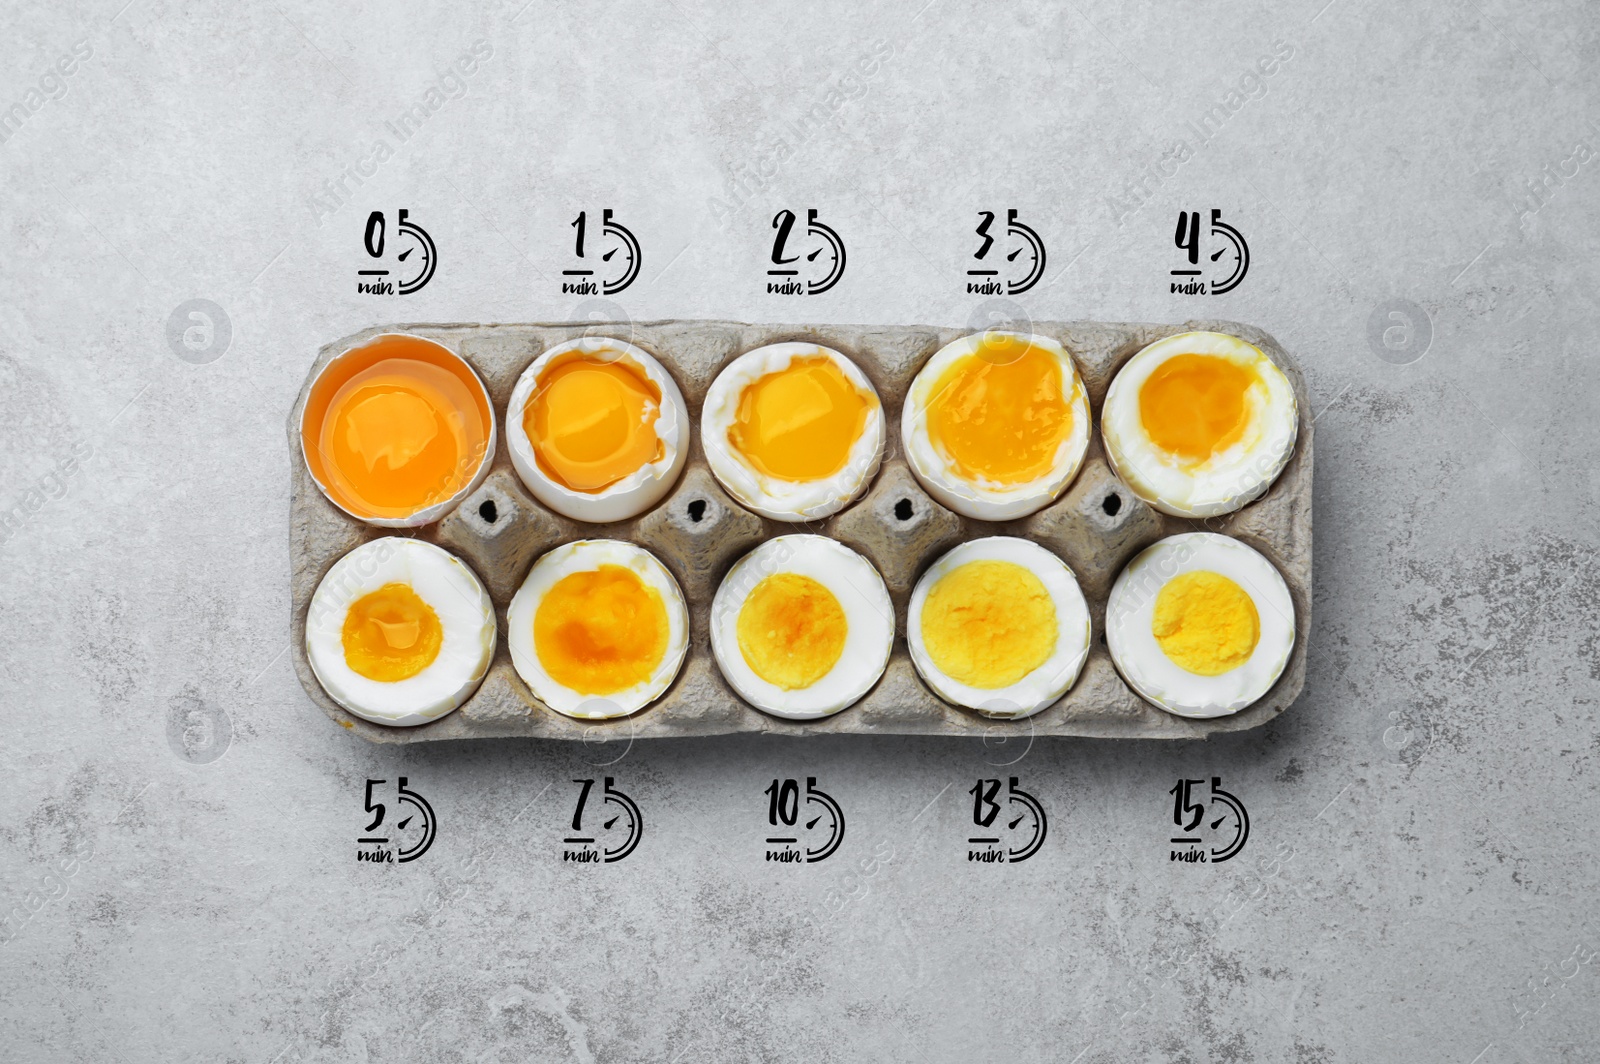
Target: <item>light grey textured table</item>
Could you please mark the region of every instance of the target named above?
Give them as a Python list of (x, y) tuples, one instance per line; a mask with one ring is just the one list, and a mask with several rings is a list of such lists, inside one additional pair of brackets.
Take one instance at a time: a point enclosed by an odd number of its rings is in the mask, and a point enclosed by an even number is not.
[[(734, 17), (695, 5), (492, 4), (476, 12), (110, 0), (100, 5), (11, 5), (0, 50), (0, 266), (0, 679), (6, 736), (0, 749), (0, 1057), (7, 1061), (849, 1061), (1590, 1062), (1600, 1022), (1600, 920), (1594, 916), (1600, 674), (1596, 661), (1600, 194), (1600, 17), (1585, 3), (1067, 4), (794, 5)], [(1304, 696), (1267, 727), (1202, 743), (759, 737), (634, 743), (505, 741), (376, 747), (336, 727), (303, 693), (286, 655), (288, 454), (282, 421), (320, 344), (382, 321), (554, 321), (595, 312), (559, 290), (577, 212), (607, 208), (641, 239), (642, 274), (613, 304), (633, 317), (966, 325), (982, 301), (964, 292), (978, 211), (1016, 208), (1049, 246), (1045, 279), (1016, 301), (1036, 318), (1165, 321), (1224, 316), (1271, 331), (1305, 366), (1317, 432), (1314, 626)], [(848, 814), (844, 846), (814, 867), (764, 863), (766, 785), (815, 775)], [(1169, 863), (1173, 782), (1217, 776), (1247, 804), (1254, 828), (1243, 855), (1222, 866)], [(1049, 810), (1049, 839), (1025, 865), (968, 864), (973, 781), (1013, 775)], [(845, 277), (825, 296), (765, 295), (773, 214), (816, 207), (849, 247)], [(578, 779), (609, 774), (640, 804), (648, 829), (631, 858), (598, 869), (559, 861)], [(1250, 274), (1224, 297), (1169, 294), (1176, 213), (1215, 209), (1249, 238)], [(408, 865), (357, 864), (364, 780), (404, 776), (438, 811), (433, 849)], [(438, 275), (414, 296), (356, 295), (366, 214), (403, 208), (438, 241)], [(196, 297), (223, 308), (223, 330), (168, 344), (173, 312)]]

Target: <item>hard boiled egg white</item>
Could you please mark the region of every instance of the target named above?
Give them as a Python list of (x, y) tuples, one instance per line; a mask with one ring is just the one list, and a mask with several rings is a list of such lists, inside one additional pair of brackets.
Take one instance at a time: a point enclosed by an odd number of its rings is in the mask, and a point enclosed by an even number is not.
[(689, 423), (686, 405), (674, 380), (654, 357), (632, 344), (609, 338), (581, 338), (554, 347), (535, 360), (519, 378), (508, 407), (507, 434), (512, 461), (521, 480), (538, 500), (554, 510), (577, 520), (600, 523), (629, 519), (657, 504), (673, 486), (687, 459)]
[(808, 343), (789, 342), (762, 347), (738, 357), (718, 374), (708, 391), (701, 417), (702, 442), (712, 473), (743, 506), (774, 520), (797, 522), (820, 519), (839, 511), (863, 492), (880, 465), (884, 441), (884, 416), (875, 388), (857, 366), (835, 350)]
[(460, 560), (431, 543), (396, 536), (369, 541), (344, 556), (330, 569), (313, 594), (306, 623), (306, 645), (310, 666), (329, 696), (350, 712), (372, 722), (397, 726), (420, 726), (453, 711), (471, 695), (486, 674), (497, 641), (493, 606), (481, 582)]
[(810, 535), (789, 535), (766, 542), (739, 561), (720, 585), (712, 605), (712, 645), (719, 667), (731, 686), (751, 704), (776, 716), (800, 721), (832, 715), (857, 701), (875, 685), (887, 665), (894, 634), (893, 608), (882, 578), (865, 558), (831, 539)]
[(1232, 714), (1259, 700), (1275, 684), (1288, 662), (1295, 631), (1293, 604), (1283, 578), (1264, 556), (1236, 539), (1209, 533), (1187, 533), (1163, 539), (1137, 555), (1119, 576), (1112, 589), (1107, 612), (1107, 644), (1118, 671), (1140, 695), (1161, 708), (1185, 717), (1206, 718)]
[(1084, 458), (1090, 434), (1090, 413), (1086, 393), (1070, 354), (1057, 342), (1041, 335), (994, 331), (959, 338), (938, 351), (913, 380), (902, 414), (902, 435), (911, 470), (930, 495), (959, 514), (981, 520), (1008, 520), (1037, 511), (1056, 499), (1078, 473)]
[(1171, 336), (1145, 347), (1124, 365), (1112, 381), (1101, 413), (1102, 434), (1109, 460), (1117, 474), (1133, 492), (1159, 510), (1179, 516), (1204, 517), (1230, 513), (1264, 494), (1284, 467), (1293, 450), (1298, 428), (1297, 405), (1293, 388), (1283, 371), (1256, 347), (1236, 337), (1214, 332), (1189, 332)]
[(688, 643), (688, 616), (682, 592), (668, 570), (651, 553), (629, 543), (610, 540), (582, 540), (560, 546), (540, 557), (508, 606), (508, 644), (516, 671), (540, 700), (557, 712), (579, 719), (598, 719), (628, 715), (655, 701), (671, 684), (683, 663)]
[(908, 642), (913, 663), (924, 680), (945, 700), (996, 718), (1029, 717), (1057, 701), (1075, 682), (1089, 653), (1090, 614), (1073, 572), (1058, 557), (1035, 543), (1011, 537), (990, 537), (961, 544), (937, 560), (917, 583), (908, 610)]

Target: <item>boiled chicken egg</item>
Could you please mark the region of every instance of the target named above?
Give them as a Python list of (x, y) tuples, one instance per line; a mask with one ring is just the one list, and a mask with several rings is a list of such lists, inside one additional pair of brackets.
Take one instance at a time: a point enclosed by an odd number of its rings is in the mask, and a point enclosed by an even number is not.
[(680, 389), (658, 360), (634, 345), (609, 338), (587, 337), (560, 344), (541, 355), (521, 374), (508, 405), (507, 434), (512, 462), (522, 482), (538, 500), (566, 517), (599, 524), (631, 518), (656, 505), (673, 487), (687, 459), (689, 420)]
[(920, 579), (913, 592), (908, 613), (908, 643), (913, 664), (926, 683), (945, 700), (994, 718), (1029, 717), (1057, 701), (1076, 681), (1090, 647), (1090, 618), (1085, 599), (1070, 568), (1053, 553), (1030, 541), (1009, 537), (991, 537), (964, 542), (938, 559)]
[(702, 442), (709, 465), (719, 482), (745, 507), (774, 520), (797, 522), (825, 518), (846, 506), (864, 491), (881, 463), (884, 441), (884, 417), (877, 393), (863, 371), (837, 351), (811, 343), (788, 342), (766, 346), (741, 355), (720, 372), (708, 390), (701, 417)]
[(378, 724), (412, 726), (434, 721), (462, 705), (485, 676), (497, 642), (493, 604), (480, 581), (463, 562), (435, 544), (407, 538), (387, 537), (366, 542), (341, 558), (324, 577), (311, 598), (306, 626), (306, 647), (310, 666), (328, 695), (353, 714)]
[(1265, 557), (1239, 540), (1210, 533), (1185, 533), (1159, 541), (1133, 558), (1114, 584), (1107, 608), (1107, 643), (1116, 667), (1132, 688), (1151, 703), (1180, 716), (1204, 718), (1231, 714), (1259, 700), (1276, 682), (1288, 662), (1295, 634), (1293, 605), (1283, 577)]
[(877, 682), (887, 665), (894, 634), (894, 610), (882, 578), (865, 558), (834, 540), (812, 535), (787, 535), (765, 542), (736, 563), (717, 591), (712, 604), (712, 647), (723, 676), (746, 701), (775, 716), (799, 721), (835, 714), (863, 697)]
[(980, 520), (1008, 520), (1037, 511), (1056, 499), (1078, 473), (1086, 452), (1090, 430), (1090, 413), (1086, 393), (1070, 354), (1057, 342), (1044, 336), (992, 330), (959, 338), (937, 352), (914, 379), (902, 412), (902, 436), (911, 470), (931, 496), (957, 513)]
[(507, 609), (508, 644), (515, 669), (536, 696), (554, 711), (579, 719), (599, 719), (629, 715), (654, 701), (670, 686), (680, 670), (688, 644), (688, 616), (682, 591), (668, 570), (652, 554), (630, 543), (611, 540), (580, 540), (552, 549), (535, 563)]
[(1283, 371), (1257, 347), (1233, 336), (1212, 332), (1186, 332), (1147, 345), (1121, 368), (1110, 385), (1101, 416), (1102, 434), (1110, 464), (1129, 489), (1160, 511), (1183, 517), (1207, 517), (1233, 512), (1262, 495), (1281, 472), (1293, 451), (1298, 423), (1295, 391)]

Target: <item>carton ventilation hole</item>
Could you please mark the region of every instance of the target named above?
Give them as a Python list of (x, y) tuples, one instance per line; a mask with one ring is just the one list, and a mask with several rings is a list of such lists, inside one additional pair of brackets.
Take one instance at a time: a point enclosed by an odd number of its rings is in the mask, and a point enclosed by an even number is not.
[(707, 506), (706, 500), (702, 499), (696, 499), (689, 502), (687, 509), (688, 516), (691, 521), (697, 523), (703, 520), (706, 514)]
[(897, 519), (901, 521), (908, 521), (913, 517), (914, 511), (912, 502), (908, 499), (902, 498), (894, 505), (894, 514)]
[(498, 513), (496, 504), (493, 499), (487, 499), (482, 503), (478, 509), (479, 515), (486, 523), (492, 524), (498, 519)]
[(1122, 503), (1119, 494), (1111, 493), (1102, 501), (1102, 509), (1107, 515), (1114, 516), (1120, 511)]

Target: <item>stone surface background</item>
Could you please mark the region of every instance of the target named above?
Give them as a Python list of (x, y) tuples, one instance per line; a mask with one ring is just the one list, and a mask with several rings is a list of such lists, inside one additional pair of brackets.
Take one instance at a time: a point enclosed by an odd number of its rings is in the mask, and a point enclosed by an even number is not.
[[(1600, 18), (1579, 0), (1162, 4), (825, 4), (735, 13), (707, 5), (333, 6), (116, 0), (8, 8), (0, 104), (13, 109), (0, 146), (0, 503), (9, 515), (1, 548), (0, 1055), (9, 1061), (885, 1060), (1581, 1062), (1600, 1027), (1600, 923), (1594, 917), (1597, 722), (1597, 251)], [(287, 410), (319, 345), (381, 321), (557, 321), (592, 312), (558, 290), (575, 213), (609, 207), (642, 239), (642, 278), (614, 301), (633, 317), (965, 325), (981, 302), (962, 290), (977, 211), (1018, 208), (1049, 244), (1047, 279), (1019, 301), (1037, 318), (1172, 321), (1203, 315), (1254, 322), (1303, 363), (1317, 420), (1314, 628), (1304, 697), (1266, 728), (1201, 744), (752, 737), (612, 746), (518, 741), (379, 747), (342, 732), (306, 698), (287, 663)], [(801, 868), (763, 864), (764, 789), (773, 777), (810, 775), (844, 804), (850, 834), (829, 863)], [(1249, 807), (1254, 831), (1243, 855), (1221, 867), (1168, 862), (1173, 781), (1216, 776)], [(1051, 815), (1045, 849), (1023, 866), (967, 864), (971, 783), (1016, 773)], [(420, 294), (382, 299), (354, 293), (366, 212), (406, 207), (440, 244), (439, 274)], [(823, 297), (762, 293), (773, 213), (817, 207), (850, 248), (846, 277)], [(356, 864), (364, 780), (405, 776), (436, 808), (442, 828), (430, 854), (405, 867)], [(559, 862), (577, 779), (609, 774), (642, 806), (648, 831), (632, 858), (601, 870)], [(1249, 278), (1224, 298), (1169, 295), (1175, 213), (1217, 208), (1248, 236)], [(230, 335), (205, 351), (167, 343), (173, 312), (198, 297), (224, 308)], [(388, 125), (433, 86), (441, 104), (403, 141)], [(476, 41), (490, 54), (460, 80), (439, 78)], [(1411, 324), (1384, 316), (1391, 299), (1411, 301)]]

